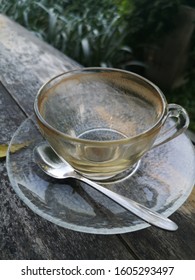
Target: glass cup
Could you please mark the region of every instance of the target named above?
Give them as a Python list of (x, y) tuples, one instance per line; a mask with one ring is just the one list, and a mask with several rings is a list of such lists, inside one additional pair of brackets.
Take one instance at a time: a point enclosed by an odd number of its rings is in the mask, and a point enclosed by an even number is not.
[(41, 87), (36, 97), (34, 105), (35, 112), (40, 130), (43, 135), (58, 155), (72, 166), (77, 171), (83, 175), (93, 180), (107, 180), (129, 169), (139, 161), (144, 154), (152, 148), (162, 144), (172, 139), (185, 131), (189, 124), (189, 120), (187, 112), (181, 106), (174, 104), (167, 104), (165, 97), (158, 87), (146, 79), (136, 74), (122, 70), (107, 68), (83, 68), (63, 73), (53, 78)]

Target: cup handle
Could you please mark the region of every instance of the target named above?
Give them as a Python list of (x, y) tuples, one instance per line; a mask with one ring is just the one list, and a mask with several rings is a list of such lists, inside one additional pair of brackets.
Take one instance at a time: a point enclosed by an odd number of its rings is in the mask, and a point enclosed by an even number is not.
[(175, 122), (169, 123), (168, 128), (162, 129), (161, 130), (156, 139), (152, 147), (153, 148), (165, 143), (176, 137), (185, 131), (189, 125), (189, 118), (188, 114), (185, 109), (181, 106), (177, 104), (168, 104), (168, 112), (167, 117), (164, 124), (162, 128), (171, 120), (169, 119), (175, 119)]

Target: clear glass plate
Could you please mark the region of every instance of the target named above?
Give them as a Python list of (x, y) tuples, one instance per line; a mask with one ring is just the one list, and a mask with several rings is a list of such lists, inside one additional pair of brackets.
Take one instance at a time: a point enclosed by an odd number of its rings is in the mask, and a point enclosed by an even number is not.
[[(14, 134), (9, 146), (7, 157), (7, 169), (9, 178), (12, 186), (17, 194), (30, 209), (42, 217), (62, 227), (82, 232), (101, 234), (115, 234), (136, 231), (150, 226), (102, 194), (83, 183), (72, 179), (58, 180), (51, 178), (40, 170), (33, 160), (33, 150), (37, 144), (44, 141), (36, 125), (34, 115), (23, 122)], [(195, 155), (193, 146), (185, 134), (183, 134), (170, 142), (152, 150), (144, 156), (136, 173), (122, 182), (105, 184), (105, 187), (109, 188), (142, 204), (166, 216), (170, 215), (180, 207), (191, 193), (195, 179)], [(13, 153), (12, 150), (18, 144), (24, 144), (24, 147)]]

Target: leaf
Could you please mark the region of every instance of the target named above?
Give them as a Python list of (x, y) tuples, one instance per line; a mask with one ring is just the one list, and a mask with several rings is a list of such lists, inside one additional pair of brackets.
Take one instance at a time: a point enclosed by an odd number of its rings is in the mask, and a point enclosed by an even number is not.
[(89, 57), (90, 55), (90, 46), (89, 42), (87, 38), (83, 38), (81, 42), (83, 53), (85, 57)]
[[(7, 144), (0, 144), (0, 158), (2, 158), (6, 157), (7, 152), (8, 148), (9, 145)], [(27, 143), (23, 143), (19, 144), (16, 144), (12, 145), (10, 150), (11, 152), (12, 153), (13, 153), (23, 148), (29, 144)]]

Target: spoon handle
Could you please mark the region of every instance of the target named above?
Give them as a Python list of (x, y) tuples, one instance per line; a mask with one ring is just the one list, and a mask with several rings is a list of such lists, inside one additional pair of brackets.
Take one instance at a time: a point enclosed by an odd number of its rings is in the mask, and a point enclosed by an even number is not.
[(77, 179), (89, 185), (98, 191), (102, 193), (114, 201), (140, 218), (145, 221), (152, 225), (154, 225), (160, 228), (168, 230), (173, 231), (177, 230), (178, 226), (172, 221), (161, 214), (157, 213), (146, 207), (128, 198), (118, 194), (102, 186), (101, 186), (94, 182), (84, 177), (80, 177), (78, 174)]

